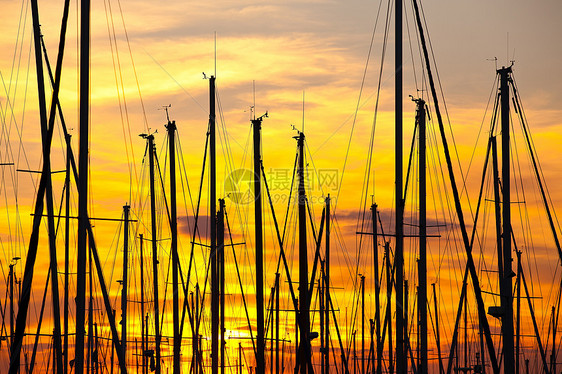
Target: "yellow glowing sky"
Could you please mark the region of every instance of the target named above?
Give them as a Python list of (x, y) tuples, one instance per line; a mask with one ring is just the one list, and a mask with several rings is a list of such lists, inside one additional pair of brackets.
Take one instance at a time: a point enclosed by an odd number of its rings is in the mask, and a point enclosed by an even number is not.
[[(216, 74), (222, 115), (227, 130), (234, 168), (251, 166), (251, 146), (246, 145), (250, 131), (250, 107), (255, 104), (256, 115), (270, 112), (263, 124), (263, 159), (266, 170), (291, 170), (295, 152), (293, 125), (306, 131), (311, 168), (337, 170), (341, 178), (351, 127), (355, 123), (343, 185), (337, 200), (338, 220), (352, 263), (356, 252), (355, 221), (360, 199), (377, 89), (386, 2), (382, 6), (360, 102), (358, 98), (379, 3), (362, 1), (224, 1), (202, 2), (137, 0), (92, 3), (91, 114), (91, 215), (119, 218), (124, 203), (138, 204), (147, 200), (146, 167), (141, 165), (145, 144), (138, 134), (157, 131), (156, 141), (159, 152), (165, 141), (165, 114), (160, 108), (171, 103), (170, 115), (177, 123), (191, 190), (198, 188), (208, 116), (208, 82), (201, 73)], [(495, 74), (495, 56), (499, 67), (515, 59), (514, 72), (555, 209), (562, 207), (561, 172), (559, 160), (562, 129), (562, 71), (560, 67), (562, 31), (559, 20), (562, 4), (556, 0), (534, 2), (484, 1), (465, 2), (425, 1), (424, 10), (460, 161), (466, 173), (482, 121)], [(0, 52), (2, 135), (0, 139), (1, 162), (15, 162), (18, 169), (41, 169), (41, 146), (29, 2), (1, 0)], [(393, 58), (394, 50), (391, 42), (386, 56), (377, 121), (374, 157), (375, 199), (388, 218), (393, 205)], [(22, 229), (15, 241), (9, 233), (15, 225), (16, 207), (12, 178), (16, 170), (3, 167), (2, 192), (6, 214), (1, 217), (2, 271), (13, 256), (24, 257), (28, 236), (37, 175), (17, 174), (18, 185), (17, 200)], [(60, 100), (77, 150), (77, 8), (72, 2)], [(405, 7), (409, 29), (405, 28), (404, 69), (405, 146), (410, 146), (414, 107), (407, 95), (418, 95), (413, 80), (422, 76), (410, 4)], [(97, 239), (115, 297), (120, 292), (115, 280), (120, 278), (120, 253), (115, 247), (116, 224), (96, 224)], [(438, 278), (435, 263), (430, 265), (429, 282), (440, 281), (443, 289), (444, 315), (456, 309), (460, 279), (452, 263), (464, 264), (464, 253), (453, 260), (444, 262)], [(54, 65), (63, 2), (41, 2), (40, 19), (50, 60)], [(489, 109), (467, 183), (469, 197), (474, 210), (489, 121)], [(558, 260), (544, 218), (534, 245), (551, 249), (537, 251), (537, 258), (553, 273)], [(342, 253), (336, 277), (344, 288), (343, 278), (370, 271), (369, 257), (362, 257), (360, 268), (344, 264)], [(53, 170), (64, 170), (64, 150), (61, 132), (57, 128), (53, 142)], [(230, 167), (223, 160), (224, 141), (218, 141), (218, 164), (219, 198)], [(244, 206), (240, 213), (229, 206), (236, 238), (240, 238), (239, 218), (253, 222), (252, 209)], [(340, 294), (338, 301), (343, 325), (346, 307), (352, 308), (352, 299)], [(245, 260), (244, 282), (253, 288), (251, 258)], [(55, 201), (60, 201), (63, 174), (54, 175)], [(274, 243), (271, 219), (267, 218), (266, 244)], [(47, 266), (47, 246), (42, 246), (38, 265)], [(269, 257), (265, 270), (272, 274), (276, 263)], [(539, 279), (547, 290), (555, 275)], [(276, 204), (278, 220), (284, 220), (284, 207)], [(313, 204), (317, 222), (321, 213), (321, 203)], [(187, 254), (190, 238), (184, 234), (182, 247)], [(35, 280), (41, 290), (45, 275), (42, 271)], [(178, 209), (181, 216), (192, 212), (191, 205)], [(136, 231), (148, 234), (149, 220)], [(253, 240), (253, 229), (247, 229), (249, 249)], [(134, 213), (147, 219), (147, 207)], [(310, 196), (321, 199), (323, 192), (315, 189)], [(266, 294), (275, 277), (267, 275)], [(202, 200), (202, 213), (207, 214), (206, 194)], [(408, 30), (412, 37), (413, 59), (410, 53)], [(407, 255), (407, 266), (413, 266), (413, 255)], [(548, 320), (548, 311), (542, 310), (541, 321)], [(115, 256), (118, 260), (114, 272), (110, 271)], [(492, 258), (493, 250), (481, 256)], [(244, 326), (244, 318), (235, 322)]]

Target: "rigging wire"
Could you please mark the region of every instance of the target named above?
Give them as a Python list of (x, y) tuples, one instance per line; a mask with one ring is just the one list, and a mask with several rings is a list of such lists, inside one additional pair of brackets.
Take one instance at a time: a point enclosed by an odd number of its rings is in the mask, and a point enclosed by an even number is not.
[[(391, 7), (391, 1), (389, 1), (387, 7), (383, 43), (376, 95), (375, 105), (371, 130), (369, 141), (369, 150), (363, 183), (360, 204), (360, 213), (357, 217), (356, 227), (357, 231), (363, 232), (365, 225), (365, 220), (368, 189), (371, 170), (374, 146), (375, 129), (376, 129), (378, 111), (384, 64), (388, 39), (389, 35), (390, 19), (392, 10)], [(374, 28), (364, 73), (363, 80), (365, 79), (369, 59), (377, 25), (380, 11), (382, 4), (381, 0), (377, 14), (377, 16)], [(356, 255), (357, 259), (356, 266), (356, 274), (359, 270), (360, 257), (358, 254), (362, 246), (362, 235), (359, 235), (359, 243), (356, 239)], [(373, 174), (373, 196), (375, 189), (375, 178)], [(347, 146), (351, 143), (351, 135)], [(340, 190), (342, 184), (340, 182)]]
[[(338, 195), (336, 198), (336, 203), (334, 204), (333, 215), (335, 216), (339, 200), (339, 194), (341, 190), (343, 183), (346, 167), (356, 122), (359, 109), (364, 86), (365, 84), (371, 52), (374, 43), (376, 28), (377, 30), (378, 21), (380, 10), (382, 6), (382, 0), (380, 1), (377, 13), (375, 24), (373, 28), (371, 39), (368, 51), (360, 87), (356, 108), (354, 114), (349, 138), (344, 159), (342, 170), (342, 174), (340, 180), (340, 184), (338, 190)], [(387, 14), (387, 27), (388, 25), (388, 12)], [(390, 6), (390, 0), (389, 2), (389, 8)]]

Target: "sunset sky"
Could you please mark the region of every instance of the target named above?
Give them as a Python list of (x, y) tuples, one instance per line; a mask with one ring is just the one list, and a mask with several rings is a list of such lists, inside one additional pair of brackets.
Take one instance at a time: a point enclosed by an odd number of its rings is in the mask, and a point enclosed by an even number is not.
[[(362, 189), (375, 110), (387, 2), (365, 1), (182, 1), (105, 1), (92, 3), (91, 57), (90, 216), (120, 218), (124, 204), (131, 204), (135, 222), (132, 232), (150, 237), (146, 144), (139, 134), (154, 133), (162, 170), (166, 178), (166, 105), (171, 119), (176, 121), (191, 197), (182, 195), (179, 209), (183, 268), (187, 268), (191, 237), (187, 223), (192, 224), (203, 158), (209, 111), (207, 77), (216, 74), (220, 117), (218, 145), (218, 198), (225, 198), (235, 242), (247, 241), (238, 254), (247, 295), (253, 293), (253, 206), (236, 204), (226, 196), (224, 180), (235, 169), (252, 167), (251, 125), (252, 106), (256, 116), (269, 112), (262, 125), (263, 163), (273, 190), (277, 219), (283, 225), (296, 148), (295, 128), (306, 133), (308, 170), (333, 173), (342, 187), (313, 185), (309, 194), (318, 231), (324, 196), (329, 193), (334, 200), (335, 220), (334, 288), (345, 342), (350, 339), (352, 327), (347, 321), (355, 305), (357, 273), (371, 277), (370, 238), (364, 238), (359, 251), (356, 222), (362, 203)], [(561, 2), (557, 0), (445, 2), (425, 0), (423, 8), (458, 158), (454, 169), (461, 188), (460, 166), (468, 176), (462, 198), (469, 229), (476, 204), (493, 102), (485, 110), (494, 87), (495, 69), (513, 62), (514, 75), (555, 211), (562, 209), (560, 146), (562, 142), (562, 51)], [(30, 2), (2, 0), (0, 20), (0, 116), (2, 123), (0, 162), (16, 164), (2, 167), (0, 234), (0, 272), (6, 281), (10, 260), (21, 256), (15, 267), (17, 278), (22, 277), (39, 174), (19, 172), (15, 169), (41, 170), (41, 141), (38, 113)], [(391, 25), (382, 76), (367, 207), (373, 194), (389, 234), (394, 232), (391, 217), (394, 207), (394, 29)], [(445, 343), (450, 341), (465, 260), (464, 249), (457, 244), (445, 244), (445, 231), (441, 240), (433, 240), (428, 282), (438, 284), (443, 310)], [(533, 292), (544, 297), (537, 307), (544, 335), (548, 329), (553, 284), (560, 280), (559, 261), (545, 218), (538, 220), (538, 213), (528, 213), (534, 225), (532, 238), (537, 248), (532, 269), (539, 276)], [(406, 2), (404, 32), (404, 156), (409, 154), (415, 105), (407, 95), (428, 97), (428, 91), (416, 91), (423, 75), (411, 3)], [(78, 152), (77, 3), (72, 1), (60, 98), (76, 156)], [(119, 309), (122, 242), (119, 223), (96, 223), (96, 239), (115, 305)], [(63, 2), (39, 2), (41, 28), (53, 70), (56, 59)], [(29, 326), (35, 330), (48, 264), (48, 245), (41, 241)], [(269, 210), (266, 206), (266, 301), (275, 278), (278, 247)], [(486, 227), (479, 235), (485, 251), (477, 253), (479, 270), (494, 268), (493, 207), (488, 204)], [(245, 336), (246, 320), (238, 306), (241, 299), (235, 271), (231, 266), (227, 275), (232, 296), (231, 333)], [(58, 121), (53, 140), (53, 171), (65, 169), (64, 137)], [(417, 285), (414, 272), (416, 243), (406, 245), (406, 277)], [(53, 174), (55, 207), (59, 207), (65, 173)], [(196, 246), (197, 281), (203, 283), (206, 253)], [(406, 222), (416, 223), (417, 197), (406, 203)], [(433, 220), (445, 220), (438, 196), (431, 194)], [(208, 173), (204, 180), (201, 214), (208, 223)], [(538, 193), (532, 182), (526, 202), (537, 212)], [(296, 251), (295, 232), (287, 234), (287, 250), (292, 257)], [(168, 266), (169, 245), (162, 240), (162, 266)], [(56, 241), (60, 247), (59, 268), (64, 265), (62, 233)], [(530, 182), (532, 175), (526, 163), (520, 179)], [(483, 287), (498, 288), (484, 271)], [(7, 352), (2, 348), (0, 372), (7, 366)], [(138, 266), (138, 242), (134, 244), (134, 267)], [(73, 211), (77, 212), (77, 195), (73, 186)], [(293, 209), (287, 227), (294, 231)], [(163, 227), (160, 237), (166, 239), (170, 229)], [(287, 288), (281, 292), (289, 309)], [(494, 305), (493, 296), (487, 296), (486, 306)], [(46, 223), (42, 228), (41, 239), (47, 238)], [(162, 204), (160, 221), (165, 222), (165, 209)], [(493, 332), (499, 332), (499, 323), (493, 320)], [(184, 348), (184, 357), (191, 357), (190, 348)], [(527, 152), (522, 142), (517, 152)], [(477, 309), (470, 305), (473, 321)], [(294, 331), (289, 319), (286, 330)]]

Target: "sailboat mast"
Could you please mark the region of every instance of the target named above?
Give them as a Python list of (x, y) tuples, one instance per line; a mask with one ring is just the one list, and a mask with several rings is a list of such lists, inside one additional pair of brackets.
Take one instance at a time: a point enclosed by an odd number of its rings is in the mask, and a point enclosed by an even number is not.
[(216, 214), (216, 132), (215, 93), (215, 77), (211, 76), (209, 80), (210, 85), (209, 90), (210, 109), (209, 122), (210, 182), (210, 212), (211, 217), (210, 230), (210, 237), (211, 241), (210, 246), (211, 276), (211, 316), (212, 314), (211, 340), (212, 374), (218, 374), (219, 344), (218, 345), (219, 325), (219, 287), (217, 273), (217, 251)]
[(263, 285), (264, 281), (263, 272), (263, 235), (262, 212), (261, 185), (261, 141), (260, 136), (262, 117), (251, 120), (253, 129), (254, 167), (254, 199), (255, 221), (255, 252), (256, 274), (256, 292), (257, 334), (257, 355), (256, 359), (257, 367), (257, 374), (265, 374), (265, 343), (264, 330)]
[[(99, 338), (98, 332), (98, 328), (97, 324), (94, 324), (95, 344), (95, 362), (94, 360), (95, 368), (95, 374), (100, 374), (100, 370), (99, 353), (99, 349), (98, 336)], [(114, 349), (115, 345), (112, 345), (112, 349)]]
[(409, 345), (408, 332), (408, 313), (407, 315), (408, 308), (409, 282), (408, 280), (404, 280), (404, 306), (403, 308), (405, 312), (404, 317), (404, 327), (403, 331), (404, 345), (404, 361), (403, 366), (404, 373), (408, 373), (408, 349)]
[(277, 291), (276, 294), (275, 307), (275, 311), (276, 315), (275, 316), (276, 323), (275, 324), (275, 336), (276, 358), (276, 368), (275, 373), (278, 374), (280, 373), (280, 353), (279, 349), (280, 331), (280, 273), (276, 273), (275, 287)]
[(504, 364), (504, 372), (511, 373), (515, 372), (513, 312), (512, 279), (513, 274), (512, 269), (511, 237), (510, 180), (510, 121), (509, 112), (510, 108), (509, 97), (509, 83), (511, 71), (511, 67), (503, 68), (498, 71), (500, 78), (501, 127), (502, 145), (502, 190), (503, 194), (502, 204), (503, 236), (502, 234), (503, 252), (503, 273), (500, 277), (500, 282), (501, 304), (503, 313), (502, 320), (502, 329)]
[(154, 320), (155, 352), (156, 363), (155, 372), (156, 374), (160, 374), (161, 367), (160, 362), (160, 331), (159, 322), (160, 318), (159, 313), (159, 301), (158, 278), (158, 263), (157, 234), (156, 211), (155, 186), (155, 163), (154, 156), (155, 152), (154, 135), (147, 135), (148, 143), (149, 165), (151, 212), (151, 233), (153, 274)]
[(15, 326), (14, 319), (14, 268), (15, 264), (11, 263), (9, 265), (8, 283), (9, 281), (9, 298), (10, 306), (9, 311), (10, 317), (9, 321), (10, 323), (9, 327), (10, 331), (10, 340), (13, 341), (14, 337), (14, 330)]
[[(88, 276), (89, 280), (88, 285), (89, 290), (88, 305), (88, 333), (87, 346), (86, 369), (86, 373), (89, 374), (91, 373), (92, 363), (93, 337), (93, 303), (94, 299), (93, 288), (93, 279), (92, 252), (91, 248), (88, 248)], [(113, 368), (113, 362), (111, 366)]]
[(145, 355), (147, 348), (147, 344), (145, 336), (145, 323), (144, 316), (145, 312), (144, 305), (144, 268), (143, 247), (144, 241), (143, 234), (140, 234), (140, 245), (139, 249), (140, 253), (139, 255), (140, 259), (140, 293), (141, 315), (141, 333), (142, 365), (142, 369), (141, 373), (145, 374), (146, 368), (147, 359)]
[(86, 275), (87, 234), (88, 174), (89, 163), (88, 158), (89, 130), (89, 81), (90, 39), (89, 35), (90, 29), (90, 0), (81, 0), (80, 4), (80, 90), (79, 117), (80, 123), (79, 130), (78, 201), (78, 214), (77, 265), (76, 316), (75, 369), (75, 374), (83, 374), (84, 366), (84, 340)]
[(220, 370), (221, 374), (225, 374), (225, 365), (226, 361), (225, 346), (226, 342), (225, 337), (225, 274), (224, 251), (225, 237), (225, 199), (219, 199), (219, 211), (217, 217), (217, 258), (219, 286), (220, 324)]
[(520, 257), (521, 251), (516, 251), (517, 259), (517, 267), (516, 290), (516, 323), (515, 330), (516, 328), (515, 337), (515, 374), (520, 374), (520, 363), (519, 356), (520, 358), (521, 338), (521, 274), (520, 270), (521, 264), (521, 259)]
[(361, 299), (362, 297), (361, 304), (361, 345), (361, 373), (366, 373), (365, 370), (365, 277), (363, 274), (361, 277)]
[(320, 367), (321, 369), (320, 373), (325, 374), (326, 370), (325, 365), (325, 347), (326, 345), (324, 341), (325, 334), (324, 332), (325, 324), (324, 320), (326, 303), (325, 300), (325, 280), (324, 273), (325, 275), (324, 265), (324, 261), (320, 260), (320, 271), (321, 275), (318, 281), (318, 296), (319, 314), (320, 336), (320, 347), (321, 363)]
[(198, 334), (199, 328), (199, 323), (200, 319), (199, 318), (200, 314), (199, 310), (200, 306), (200, 292), (199, 285), (200, 284), (196, 283), (195, 288), (195, 315), (194, 319), (195, 327), (195, 351), (196, 355), (194, 360), (195, 362), (195, 368), (194, 373), (199, 374), (200, 370), (200, 364), (202, 367), (201, 356), (201, 341), (199, 333)]
[[(382, 374), (382, 362), (383, 346), (381, 336), (380, 300), (379, 260), (378, 259), (378, 244), (377, 221), (377, 204), (372, 204), (371, 208), (373, 240), (373, 252), (374, 270), (373, 275), (375, 283), (375, 320), (376, 342), (376, 374)], [(374, 367), (373, 365), (373, 371), (375, 374)]]
[(324, 353), (325, 357), (325, 374), (329, 374), (330, 370), (329, 358), (330, 356), (330, 288), (330, 230), (331, 216), (330, 205), (331, 201), (329, 193), (325, 200), (326, 217), (325, 218), (325, 280), (324, 284), (325, 290), (325, 305), (326, 303), (325, 312), (325, 327), (324, 331), (325, 335), (325, 349)]
[(66, 133), (65, 137), (67, 150), (66, 155), (65, 186), (65, 211), (66, 215), (65, 222), (65, 256), (64, 289), (63, 314), (64, 340), (63, 344), (64, 356), (63, 370), (64, 374), (68, 374), (68, 361), (69, 353), (68, 349), (69, 333), (68, 324), (69, 302), (69, 291), (70, 251), (69, 246), (70, 248), (70, 167), (71, 149), (70, 147), (71, 135)]
[(556, 374), (556, 313), (556, 309), (553, 305), (551, 315), (551, 320), (550, 324), (552, 325), (552, 350), (550, 354), (550, 372), (554, 374), (555, 372)]
[(396, 212), (395, 219), (396, 240), (395, 249), (395, 286), (397, 311), (396, 316), (396, 369), (398, 374), (405, 374), (404, 368), (406, 359), (404, 353), (404, 322), (403, 297), (403, 239), (403, 157), (402, 153), (403, 143), (403, 102), (402, 104), (403, 92), (402, 19), (403, 7), (402, 0), (396, 0), (395, 3), (395, 199)]
[(299, 183), (298, 188), (298, 206), (299, 228), (299, 323), (300, 335), (298, 362), (301, 374), (307, 374), (309, 355), (309, 318), (308, 285), (308, 267), (307, 244), (306, 219), (305, 171), (304, 168), (304, 144), (305, 136), (303, 132), (300, 132), (298, 138), (298, 147), (299, 151), (298, 166)]
[(170, 175), (170, 213), (171, 243), (172, 261), (173, 313), (173, 374), (180, 374), (180, 360), (181, 340), (180, 329), (179, 306), (179, 291), (178, 287), (179, 279), (179, 266), (177, 228), (177, 215), (176, 192), (176, 168), (175, 141), (176, 125), (175, 121), (168, 121), (167, 128), (169, 141)]
[(384, 256), (386, 260), (385, 264), (386, 268), (386, 283), (387, 293), (385, 321), (387, 325), (388, 329), (388, 371), (390, 374), (394, 373), (393, 347), (392, 332), (392, 305), (391, 301), (392, 289), (392, 269), (390, 257), (390, 243), (386, 241), (384, 249)]
[(190, 322), (192, 326), (192, 355), (190, 372), (197, 374), (197, 363), (196, 359), (197, 355), (197, 342), (195, 330), (195, 321), (197, 317), (195, 313), (195, 309), (194, 292), (192, 291), (189, 298), (192, 312), (190, 315)]
[(270, 315), (268, 324), (270, 327), (269, 332), (270, 330), (270, 360), (269, 358), (270, 364), (270, 373), (274, 373), (274, 341), (275, 339), (274, 334), (275, 330), (274, 326), (275, 320), (275, 308), (274, 310), (276, 291), (276, 285), (274, 282), (274, 286), (271, 289), (270, 303), (269, 314)]
[(122, 311), (122, 319), (121, 323), (122, 331), (122, 346), (121, 346), (123, 357), (126, 357), (127, 337), (127, 317), (128, 279), (128, 263), (129, 241), (129, 218), (130, 206), (128, 205), (123, 206), (124, 216), (124, 236), (123, 259), (123, 268), (122, 291), (122, 299), (121, 303)]
[(419, 132), (419, 210), (419, 236), (420, 246), (419, 250), (418, 275), (419, 279), (418, 296), (419, 323), (420, 331), (420, 343), (419, 374), (428, 374), (428, 359), (427, 352), (428, 348), (427, 303), (427, 259), (426, 255), (427, 249), (427, 227), (426, 170), (426, 124), (425, 101), (421, 99), (416, 100), (417, 110), (417, 120)]

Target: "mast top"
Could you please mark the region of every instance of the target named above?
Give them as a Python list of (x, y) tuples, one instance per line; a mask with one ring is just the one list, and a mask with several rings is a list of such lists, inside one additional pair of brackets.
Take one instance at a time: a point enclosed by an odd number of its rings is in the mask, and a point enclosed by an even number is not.
[(168, 122), (166, 126), (165, 124), (165, 128), (170, 132), (171, 131), (175, 131), (177, 128), (175, 121), (176, 120), (170, 121), (168, 117)]
[(499, 74), (503, 72), (510, 73), (512, 72), (512, 68), (514, 64), (514, 61), (511, 61), (511, 65), (507, 66), (509, 67), (502, 66), (502, 68), (501, 69), (497, 69), (497, 73)]
[(293, 136), (293, 138), (297, 140), (299, 145), (302, 143), (300, 142), (304, 142), (304, 138), (305, 138), (304, 132), (300, 131), (293, 125), (292, 124), (293, 130), (297, 131), (298, 135), (297, 136)]
[[(154, 135), (153, 135), (154, 133), (152, 134), (143, 133), (139, 134), (140, 137), (144, 139), (150, 140), (154, 140)], [(156, 133), (157, 133), (157, 129), (155, 132)]]
[(267, 110), (263, 115), (251, 120), (252, 124), (257, 125), (261, 124), (264, 118), (269, 118)]

